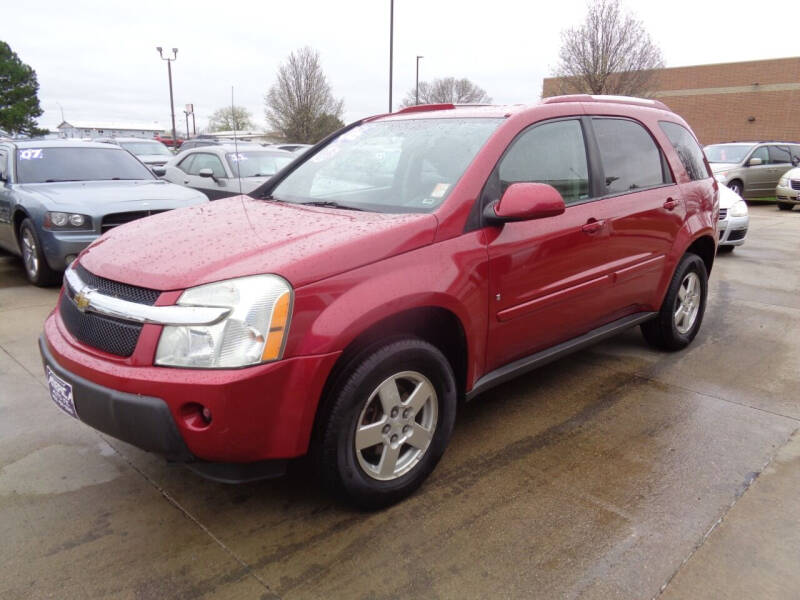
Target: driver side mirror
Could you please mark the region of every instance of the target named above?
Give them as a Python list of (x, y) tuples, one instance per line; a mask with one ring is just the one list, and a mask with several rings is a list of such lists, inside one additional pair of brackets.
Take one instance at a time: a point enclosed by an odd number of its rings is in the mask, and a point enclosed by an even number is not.
[(530, 220), (560, 215), (565, 212), (565, 203), (560, 193), (552, 186), (542, 183), (513, 183), (506, 190), (500, 199), (487, 205), (483, 212), (484, 218), (491, 224), (501, 224), (506, 222)]
[(753, 157), (748, 160), (748, 166), (757, 166), (762, 164), (762, 159), (757, 157)]
[(151, 170), (155, 176), (159, 177), (163, 177), (166, 173), (166, 168), (163, 166), (155, 166), (151, 168)]
[(210, 168), (203, 168), (198, 171), (198, 176), (206, 178), (210, 178), (214, 181), (221, 186), (225, 186), (225, 181), (218, 178), (213, 174), (213, 170)]

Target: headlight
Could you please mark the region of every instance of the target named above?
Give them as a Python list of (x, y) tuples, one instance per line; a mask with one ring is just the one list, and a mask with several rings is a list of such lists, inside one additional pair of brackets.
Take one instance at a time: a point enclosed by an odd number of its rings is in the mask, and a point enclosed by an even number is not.
[(44, 228), (52, 230), (87, 229), (91, 229), (91, 218), (83, 214), (60, 212), (47, 212), (44, 221)]
[(789, 187), (789, 181), (788, 177), (784, 177), (786, 176), (780, 178), (778, 185), (781, 187)]
[(736, 217), (743, 217), (748, 215), (748, 208), (745, 202), (740, 200), (734, 203), (731, 207), (728, 212), (729, 216)]
[(159, 342), (155, 361), (156, 365), (204, 368), (234, 368), (282, 359), (290, 319), (293, 296), (292, 288), (287, 281), (277, 275), (258, 275), (229, 280), (188, 289), (179, 298), (177, 304), (183, 306), (227, 307), (231, 309), (229, 316), (220, 322), (209, 326), (164, 326)]

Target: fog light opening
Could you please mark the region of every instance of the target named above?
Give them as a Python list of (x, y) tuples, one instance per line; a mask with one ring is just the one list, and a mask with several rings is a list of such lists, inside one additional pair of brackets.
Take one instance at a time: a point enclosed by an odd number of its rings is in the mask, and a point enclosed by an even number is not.
[(209, 408), (197, 403), (187, 403), (180, 408), (180, 416), (183, 423), (186, 427), (192, 430), (203, 430), (210, 426), (212, 419), (212, 414)]

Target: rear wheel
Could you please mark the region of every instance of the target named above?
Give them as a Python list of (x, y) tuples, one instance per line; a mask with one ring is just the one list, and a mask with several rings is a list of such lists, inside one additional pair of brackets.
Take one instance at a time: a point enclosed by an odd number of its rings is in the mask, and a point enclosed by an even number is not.
[(411, 494), (433, 470), (441, 457), (452, 433), (456, 409), (456, 388), (454, 375), (448, 361), (437, 348), (421, 340), (408, 338), (395, 341), (362, 354), (351, 361), (340, 379), (341, 384), (333, 391), (326, 419), (322, 425), (318, 462), (322, 478), (333, 491), (356, 505), (366, 508), (378, 508), (392, 504)]
[(707, 293), (707, 273), (705, 265), (700, 257), (692, 253), (687, 253), (683, 257), (677, 267), (657, 317), (641, 325), (642, 332), (647, 342), (657, 348), (673, 351), (686, 347), (695, 337), (700, 327), (705, 309)]
[(32, 222), (29, 218), (25, 218), (21, 224), (19, 234), (19, 241), (22, 258), (28, 280), (33, 284), (42, 287), (52, 285), (59, 281), (59, 273), (50, 268), (43, 253), (39, 240)]
[(793, 205), (789, 203), (784, 203), (778, 202), (777, 206), (779, 210), (784, 211), (791, 211), (793, 207)]

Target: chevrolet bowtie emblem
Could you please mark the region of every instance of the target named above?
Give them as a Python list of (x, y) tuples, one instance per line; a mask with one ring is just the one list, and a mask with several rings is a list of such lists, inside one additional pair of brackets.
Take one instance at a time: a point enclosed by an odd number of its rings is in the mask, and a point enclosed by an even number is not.
[(88, 296), (82, 292), (78, 292), (74, 297), (74, 301), (77, 307), (81, 312), (85, 312), (89, 306), (90, 302)]

